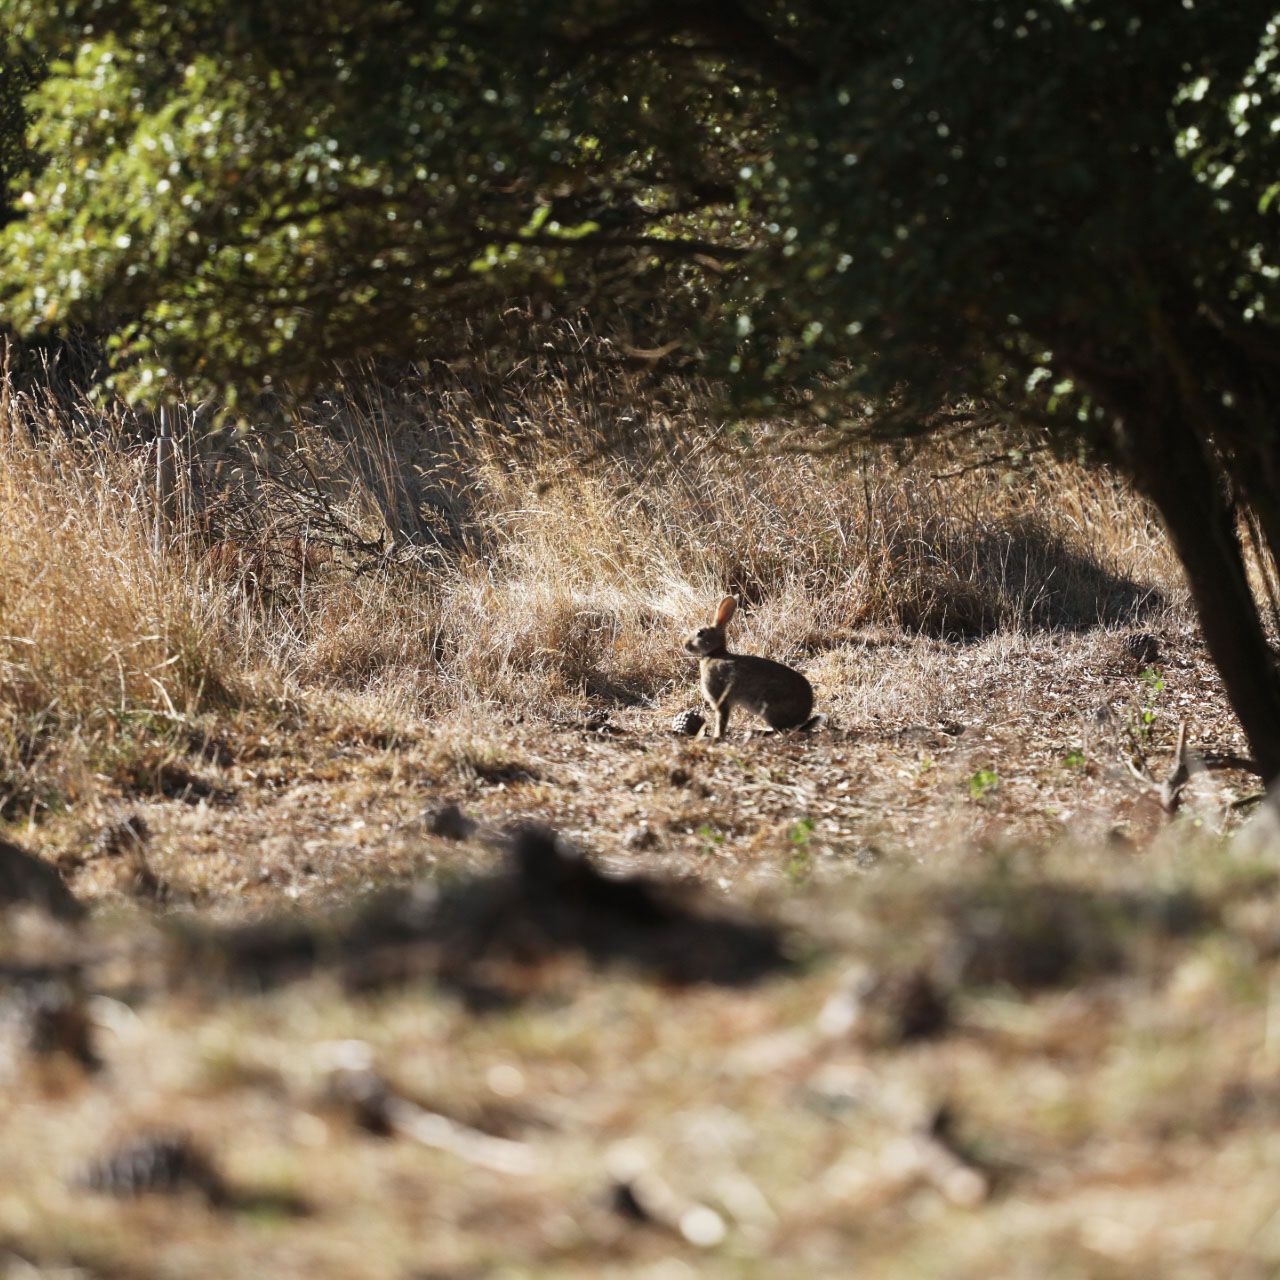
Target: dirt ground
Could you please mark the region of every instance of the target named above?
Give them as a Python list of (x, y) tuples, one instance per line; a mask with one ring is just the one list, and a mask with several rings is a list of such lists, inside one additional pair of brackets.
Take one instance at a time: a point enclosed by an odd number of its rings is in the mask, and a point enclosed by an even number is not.
[[(1171, 621), (1154, 635), (1159, 660), (1146, 664), (1125, 654), (1123, 632), (1006, 637), (956, 644), (926, 638), (871, 636), (806, 663), (829, 721), (808, 735), (769, 735), (741, 716), (721, 744), (671, 733), (674, 714), (699, 703), (694, 662), (688, 682), (646, 707), (588, 705), (559, 722), (484, 718), (484, 713), (406, 725), (320, 724), (302, 708), (272, 721), (233, 722), (172, 768), (162, 795), (111, 795), (109, 786), (31, 833), (31, 842), (62, 866), (73, 891), (86, 898), (112, 897), (125, 860), (94, 855), (104, 828), (140, 815), (148, 831), (146, 862), (176, 902), (232, 911), (321, 902), (426, 870), (468, 870), (469, 858), (430, 833), (431, 815), (446, 802), (495, 827), (519, 820), (545, 822), (614, 871), (650, 870), (740, 890), (840, 877), (878, 864), (1010, 844), (1104, 841), (1120, 850), (1141, 845), (1169, 823), (1154, 795), (1125, 762), (1138, 758), (1157, 782), (1169, 774), (1178, 725), (1186, 721), (1192, 752), (1245, 752), (1218, 678), (1193, 632)], [(1234, 821), (1233, 804), (1257, 790), (1245, 772), (1199, 773), (1187, 791), (1178, 823), (1219, 831)]]
[[(1120, 632), (993, 637), (965, 644), (872, 634), (806, 663), (829, 724), (807, 736), (747, 736), (736, 723), (724, 744), (674, 736), (669, 721), (697, 699), (692, 677), (650, 707), (592, 705), (558, 723), (465, 717), (387, 726), (322, 718), (302, 705), (215, 726), (160, 772), (150, 796), (99, 788), (14, 839), (59, 865), (90, 920), (51, 924), (35, 911), (9, 912), (0, 939), (8, 990), (0, 1020), (0, 1276), (313, 1277), (649, 1276), (1264, 1277), (1280, 1267), (1280, 1091), (1274, 1011), (1280, 960), (1280, 882), (1272, 865), (1222, 842), (1254, 784), (1240, 769), (1197, 774), (1172, 820), (1125, 760), (1163, 780), (1181, 721), (1196, 752), (1243, 749), (1197, 638), (1172, 617), (1152, 627), (1158, 650), (1133, 659)], [(611, 879), (543, 852), (510, 869), (498, 830), (530, 819), (549, 824)]]

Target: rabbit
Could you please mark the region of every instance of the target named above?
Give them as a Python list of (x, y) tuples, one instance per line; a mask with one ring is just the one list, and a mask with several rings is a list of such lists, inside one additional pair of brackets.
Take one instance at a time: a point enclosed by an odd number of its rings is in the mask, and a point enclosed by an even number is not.
[[(700, 657), (700, 685), (705, 700), (714, 715), (714, 741), (724, 738), (732, 708), (740, 706), (761, 716), (773, 731), (797, 728), (807, 730), (823, 722), (826, 716), (811, 714), (814, 698), (812, 686), (801, 673), (783, 664), (764, 657), (730, 653), (726, 645), (725, 628), (736, 612), (738, 602), (732, 597), (726, 597), (720, 602), (713, 625), (695, 630), (685, 639), (684, 650)], [(705, 723), (699, 734), (707, 732)]]

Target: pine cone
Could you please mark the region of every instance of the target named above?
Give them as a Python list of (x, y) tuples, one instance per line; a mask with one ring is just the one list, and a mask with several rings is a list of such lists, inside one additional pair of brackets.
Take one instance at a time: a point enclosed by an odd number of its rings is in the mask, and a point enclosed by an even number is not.
[(1125, 635), (1120, 644), (1125, 656), (1138, 664), (1146, 666), (1159, 661), (1160, 655), (1159, 639), (1155, 635), (1148, 633), (1136, 632)]
[(674, 734), (693, 737), (702, 729), (705, 723), (705, 717), (696, 709), (688, 709), (678, 714), (672, 721), (671, 730)]
[(220, 1203), (226, 1199), (225, 1187), (207, 1155), (185, 1134), (163, 1131), (143, 1134), (122, 1145), (90, 1166), (82, 1176), (81, 1183), (90, 1190), (127, 1198), (150, 1192), (172, 1193), (191, 1188), (203, 1193), (210, 1203)]

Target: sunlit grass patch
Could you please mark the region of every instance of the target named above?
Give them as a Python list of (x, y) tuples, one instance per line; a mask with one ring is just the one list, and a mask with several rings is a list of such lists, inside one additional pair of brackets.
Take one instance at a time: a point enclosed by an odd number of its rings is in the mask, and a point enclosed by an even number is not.
[[(172, 497), (158, 520), (154, 450), (143, 424), (10, 391), (0, 507), (0, 765), (6, 813), (36, 812), (89, 785), (98, 760), (119, 762), (152, 725), (161, 751), (172, 726), (246, 707), (304, 706), (312, 721), (369, 714), (403, 723), (470, 714), (495, 724), (519, 715), (549, 722), (581, 719), (585, 711), (668, 706), (696, 674), (679, 643), (730, 592), (743, 602), (731, 643), (812, 669), (826, 698), (871, 696), (862, 646), (887, 636), (935, 637), (944, 643), (1121, 625), (1183, 599), (1174, 563), (1144, 504), (1111, 476), (1042, 455), (1010, 485), (997, 466), (956, 466), (982, 443), (937, 441), (907, 461), (870, 449), (852, 457), (738, 454), (689, 407), (676, 413), (646, 400), (634, 383), (602, 373), (575, 379), (548, 367), (491, 382), (404, 383), (298, 405), (290, 428), (203, 435), (180, 419)], [(924, 649), (916, 712), (932, 697)]]

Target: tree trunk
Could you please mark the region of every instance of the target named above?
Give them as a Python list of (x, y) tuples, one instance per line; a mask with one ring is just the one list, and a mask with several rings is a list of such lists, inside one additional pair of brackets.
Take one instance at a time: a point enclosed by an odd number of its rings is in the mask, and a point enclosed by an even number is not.
[(1219, 464), (1181, 413), (1162, 414), (1152, 406), (1140, 406), (1126, 416), (1120, 436), (1125, 463), (1138, 484), (1157, 507), (1185, 571), (1207, 645), (1263, 777), (1268, 784), (1280, 777), (1280, 682), (1248, 578), (1237, 531), (1236, 512), (1228, 497)]

